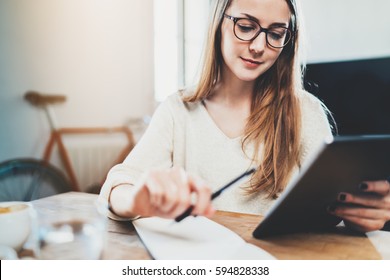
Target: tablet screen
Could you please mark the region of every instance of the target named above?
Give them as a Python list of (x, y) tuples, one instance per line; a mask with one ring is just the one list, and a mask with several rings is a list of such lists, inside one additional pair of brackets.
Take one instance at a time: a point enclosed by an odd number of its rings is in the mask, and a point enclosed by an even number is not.
[(390, 173), (390, 135), (373, 135), (371, 136), (337, 136), (330, 143), (325, 143), (315, 158), (307, 165), (303, 167), (299, 176), (290, 183), (274, 205), (266, 214), (264, 219), (253, 232), (253, 237), (260, 238), (280, 234), (320, 230), (334, 226), (340, 222), (338, 218), (328, 213), (326, 208), (336, 202), (339, 192), (357, 193), (359, 184), (363, 181), (376, 180), (383, 180), (389, 177)]

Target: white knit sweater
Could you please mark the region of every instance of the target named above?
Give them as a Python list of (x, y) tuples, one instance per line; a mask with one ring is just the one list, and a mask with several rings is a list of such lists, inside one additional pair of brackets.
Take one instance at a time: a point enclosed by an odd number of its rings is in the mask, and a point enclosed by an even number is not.
[[(153, 168), (169, 168), (173, 166), (181, 166), (189, 173), (198, 175), (208, 183), (214, 191), (249, 168), (252, 161), (243, 153), (241, 146), (241, 138), (229, 138), (219, 129), (208, 113), (202, 102), (190, 103), (184, 103), (178, 93), (166, 99), (156, 110), (149, 126), (137, 145), (131, 152), (123, 163), (113, 167), (110, 171), (100, 193), (100, 199), (108, 200), (109, 195), (112, 187), (125, 183), (136, 184), (143, 172)], [(305, 162), (309, 156), (317, 151), (326, 138), (332, 137), (331, 131), (325, 111), (320, 101), (312, 95), (301, 91), (302, 131), (301, 137), (302, 157), (301, 162)], [(240, 185), (234, 186), (227, 190), (213, 202), (214, 208), (222, 210), (247, 213), (262, 214), (274, 203), (274, 199), (267, 198), (267, 194), (263, 193), (247, 196), (241, 187), (248, 183), (248, 179)], [(119, 218), (114, 215), (109, 215), (113, 218)]]

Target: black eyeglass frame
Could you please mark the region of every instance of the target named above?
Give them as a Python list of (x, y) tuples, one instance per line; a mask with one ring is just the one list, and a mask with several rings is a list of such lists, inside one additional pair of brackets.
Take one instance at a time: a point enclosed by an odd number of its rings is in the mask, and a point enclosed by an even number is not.
[[(292, 39), (295, 35), (295, 32), (290, 29), (291, 28), (283, 27), (278, 27), (286, 29), (289, 33), (290, 34), (287, 40), (285, 41), (283, 46), (273, 46), (268, 40), (268, 33), (270, 28), (263, 28), (259, 23), (252, 19), (239, 17), (234, 17), (230, 15), (224, 13), (224, 17), (229, 19), (233, 21), (234, 23), (233, 28), (233, 32), (237, 39), (248, 42), (255, 40), (263, 31), (266, 35), (266, 41), (268, 45), (274, 48), (284, 48)], [(240, 38), (236, 33), (236, 26), (237, 22), (242, 19), (243, 19), (251, 21), (259, 26), (259, 30), (251, 39), (247, 40)]]

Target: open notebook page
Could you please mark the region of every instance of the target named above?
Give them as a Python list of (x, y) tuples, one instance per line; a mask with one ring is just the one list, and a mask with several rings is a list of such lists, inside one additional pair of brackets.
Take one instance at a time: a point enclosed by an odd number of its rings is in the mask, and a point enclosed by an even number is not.
[(166, 219), (155, 217), (147, 218), (143, 218), (133, 221), (133, 223), (139, 236), (154, 259), (165, 260), (171, 260), (175, 259), (180, 260), (221, 259), (275, 259), (272, 255), (260, 248), (246, 242), (237, 234), (225, 227), (211, 220), (204, 217), (193, 217), (191, 216), (178, 223), (171, 219)]

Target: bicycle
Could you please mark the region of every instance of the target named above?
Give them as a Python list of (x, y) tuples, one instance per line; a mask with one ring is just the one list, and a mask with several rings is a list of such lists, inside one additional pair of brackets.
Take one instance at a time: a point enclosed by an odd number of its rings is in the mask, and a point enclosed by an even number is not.
[[(61, 104), (66, 101), (66, 96), (55, 94), (45, 94), (35, 91), (27, 91), (24, 96), (25, 100), (35, 107), (43, 109), (46, 115), (50, 128), (50, 137), (45, 147), (43, 155), (43, 161), (50, 162), (51, 157), (55, 144), (57, 144), (60, 157), (61, 160), (72, 187), (73, 191), (80, 191), (80, 186), (76, 177), (75, 172), (70, 159), (69, 154), (63, 140), (63, 136), (67, 135), (108, 134), (119, 133), (124, 134), (127, 140), (127, 144), (120, 150), (119, 154), (112, 164), (113, 165), (122, 162), (135, 145), (135, 140), (132, 132), (128, 126), (106, 127), (63, 127), (59, 128), (55, 121), (54, 114), (50, 105)], [(104, 182), (105, 177), (99, 181)]]
[(61, 171), (46, 161), (30, 158), (22, 158), (3, 161), (0, 165), (0, 201), (30, 201), (60, 193), (71, 191), (71, 184)]

